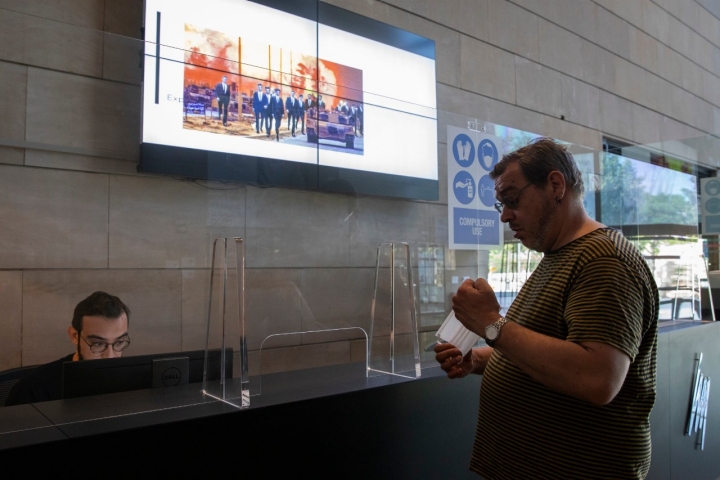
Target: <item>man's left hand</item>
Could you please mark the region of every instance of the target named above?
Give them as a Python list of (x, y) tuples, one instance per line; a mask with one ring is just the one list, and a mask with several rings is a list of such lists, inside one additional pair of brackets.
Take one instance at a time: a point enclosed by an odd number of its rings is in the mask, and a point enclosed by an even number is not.
[(490, 285), (482, 277), (474, 281), (470, 279), (465, 280), (458, 289), (457, 293), (452, 297), (453, 303), (453, 310), (457, 319), (469, 330), (484, 337), (486, 327), (499, 319), (500, 306)]

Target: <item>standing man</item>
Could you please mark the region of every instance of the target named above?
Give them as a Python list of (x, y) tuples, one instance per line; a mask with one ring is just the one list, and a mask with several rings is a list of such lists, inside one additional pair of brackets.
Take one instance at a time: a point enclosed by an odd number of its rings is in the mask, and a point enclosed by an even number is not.
[(358, 106), (356, 114), (356, 123), (360, 133), (360, 136), (363, 136), (364, 121), (363, 112), (363, 105), (362, 103)]
[(471, 373), (483, 374), (478, 423), (470, 468), (486, 479), (539, 477), (598, 479), (616, 478), (643, 479), (648, 472), (651, 452), (649, 415), (655, 401), (657, 333), (659, 298), (655, 281), (641, 254), (622, 234), (591, 219), (583, 208), (584, 189), (581, 175), (569, 151), (549, 138), (542, 138), (504, 157), (489, 174), (494, 181), (501, 221), (508, 224), (522, 244), (545, 255), (503, 318), (495, 294), (484, 279), (466, 280), (453, 297), (453, 309), (458, 319), (470, 330), (484, 337), (489, 346), (476, 348), (463, 357), (458, 349), (447, 343), (435, 346), (436, 358), (450, 378), (461, 378)]
[(288, 118), (288, 124), (287, 126), (288, 130), (292, 132), (292, 136), (295, 136), (294, 132), (296, 123), (295, 116), (295, 103), (296, 101), (295, 96), (295, 92), (291, 90), (290, 95), (286, 100), (285, 104), (285, 108), (287, 112)]
[(296, 105), (296, 118), (300, 120), (301, 124), (301, 134), (305, 135), (305, 104), (302, 93), (300, 94)]
[(313, 94), (309, 94), (307, 99), (306, 101), (305, 110), (307, 110), (315, 108), (316, 104), (315, 100), (313, 99), (315, 98)]
[(350, 117), (353, 125), (354, 131), (354, 135), (358, 136), (357, 135), (358, 131), (358, 109), (357, 104), (353, 104), (351, 108), (350, 109)]
[[(284, 112), (284, 108), (282, 99), (280, 96), (280, 90), (275, 88), (275, 92), (269, 103), (268, 109), (275, 121), (275, 125), (276, 141), (279, 141), (279, 129), (282, 119)], [(270, 130), (268, 130), (268, 138), (270, 135)]]
[(318, 99), (317, 104), (319, 110), (325, 110), (325, 107), (326, 109), (325, 103), (322, 98), (322, 95), (318, 95)]
[(262, 84), (257, 84), (257, 91), (253, 95), (253, 110), (255, 115), (256, 129), (256, 133), (260, 133), (263, 129), (263, 123), (265, 123), (265, 111), (269, 98), (263, 93), (263, 89)]
[(272, 95), (271, 89), (269, 85), (265, 87), (265, 94), (266, 102), (263, 106), (263, 116), (265, 120), (265, 130), (268, 136), (270, 135), (272, 126), (272, 115), (270, 110), (269, 105)]
[(104, 292), (98, 291), (81, 301), (75, 308), (68, 335), (75, 348), (75, 352), (57, 360), (39, 367), (29, 375), (20, 380), (12, 389), (6, 401), (6, 406), (62, 399), (62, 379), (63, 363), (67, 362), (105, 358), (121, 357), (124, 351), (130, 344), (128, 330), (130, 311), (119, 298)]
[(223, 126), (227, 126), (227, 122), (228, 110), (230, 99), (230, 89), (227, 83), (227, 76), (222, 76), (221, 83), (216, 84), (215, 92), (218, 103), (218, 117), (222, 116), (222, 122)]

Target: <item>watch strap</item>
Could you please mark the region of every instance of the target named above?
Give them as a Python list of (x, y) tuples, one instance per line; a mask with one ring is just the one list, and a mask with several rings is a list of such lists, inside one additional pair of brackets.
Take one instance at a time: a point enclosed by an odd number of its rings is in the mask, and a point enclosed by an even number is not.
[(500, 317), (497, 321), (490, 325), (490, 327), (494, 327), (497, 332), (497, 336), (493, 339), (488, 339), (486, 335), (485, 340), (488, 346), (493, 347), (495, 342), (499, 339), (502, 326), (503, 326), (507, 323), (507, 319), (504, 317)]

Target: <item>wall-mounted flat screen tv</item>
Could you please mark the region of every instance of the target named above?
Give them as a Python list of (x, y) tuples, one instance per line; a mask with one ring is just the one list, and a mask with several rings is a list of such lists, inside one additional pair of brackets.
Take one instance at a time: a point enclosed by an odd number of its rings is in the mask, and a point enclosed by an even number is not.
[(185, 0), (145, 0), (145, 36), (142, 134), (140, 171), (202, 179), (236, 181), (262, 186), (286, 186), (318, 190), (433, 200), (438, 198), (437, 124), (434, 41), (316, 0), (207, 0), (200, 2)]

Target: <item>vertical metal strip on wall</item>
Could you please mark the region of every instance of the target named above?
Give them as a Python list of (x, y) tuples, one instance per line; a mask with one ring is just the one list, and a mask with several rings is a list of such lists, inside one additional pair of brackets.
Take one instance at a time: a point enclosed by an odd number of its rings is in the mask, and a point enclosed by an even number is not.
[(158, 11), (156, 18), (156, 65), (155, 71), (155, 104), (159, 104), (159, 87), (160, 65), (160, 39), (161, 17), (161, 12)]

